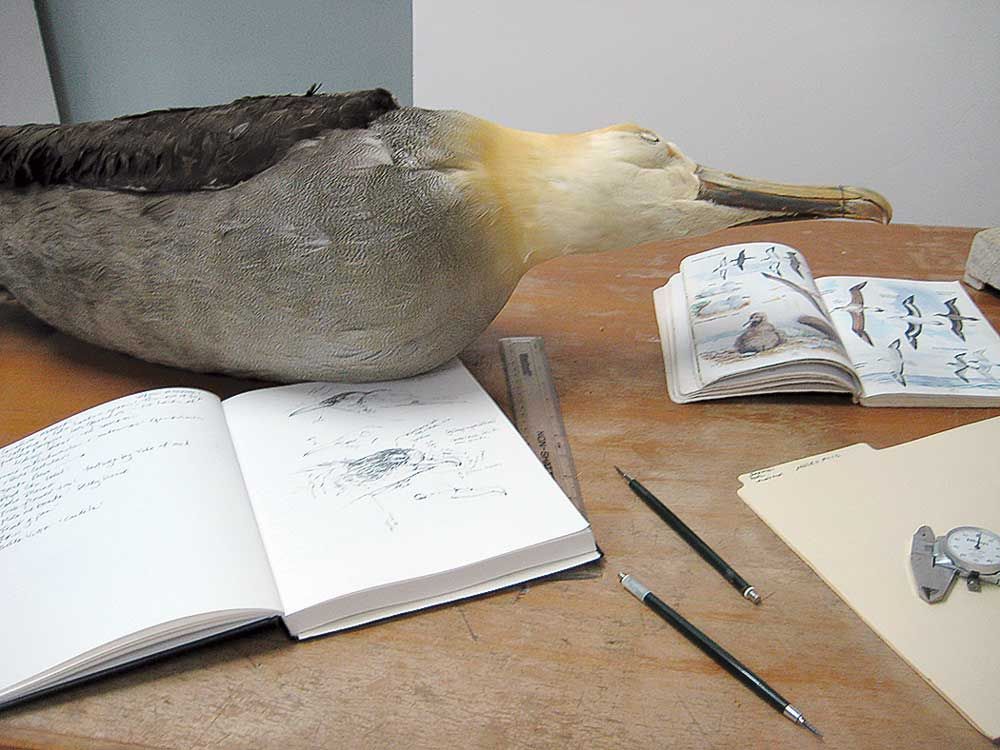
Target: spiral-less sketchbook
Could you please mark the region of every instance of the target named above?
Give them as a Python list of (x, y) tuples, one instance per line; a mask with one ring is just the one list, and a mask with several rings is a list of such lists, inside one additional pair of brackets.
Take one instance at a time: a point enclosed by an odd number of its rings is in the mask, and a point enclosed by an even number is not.
[(147, 391), (100, 405), (0, 449), (0, 600), (7, 616), (0, 619), (0, 705), (278, 616), (293, 637), (307, 638), (503, 587), (590, 561), (599, 556), (589, 525), (556, 484), (495, 403), (458, 361), (432, 373), (402, 381), (361, 384), (309, 383), (254, 390), (223, 401), (203, 390), (176, 388)]
[(980, 592), (970, 591), (962, 581), (956, 581), (946, 599), (931, 605), (921, 598), (909, 559), (914, 532), (926, 524), (939, 536), (961, 526), (976, 526), (1000, 533), (1000, 505), (995, 467), (1000, 437), (999, 417), (955, 428), (914, 441), (879, 450), (860, 444), (741, 475), (740, 497), (794, 551), (905, 661), (979, 730), (994, 740), (1000, 737), (1000, 650), (995, 646), (1000, 614), (1000, 586), (982, 584)]
[(683, 259), (679, 272), (653, 294), (670, 396), (677, 403), (754, 394), (812, 391), (847, 392), (864, 406), (994, 406), (1000, 403), (1000, 337), (958, 282), (942, 282), (839, 276), (814, 279), (804, 256), (794, 248), (774, 243), (758, 242), (717, 248)]

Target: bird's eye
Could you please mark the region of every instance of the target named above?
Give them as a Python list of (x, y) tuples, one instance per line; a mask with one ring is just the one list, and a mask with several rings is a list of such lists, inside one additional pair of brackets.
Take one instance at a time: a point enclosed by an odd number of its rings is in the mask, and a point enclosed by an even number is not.
[(660, 138), (656, 134), (650, 131), (640, 131), (639, 136), (644, 140), (651, 143), (660, 143)]

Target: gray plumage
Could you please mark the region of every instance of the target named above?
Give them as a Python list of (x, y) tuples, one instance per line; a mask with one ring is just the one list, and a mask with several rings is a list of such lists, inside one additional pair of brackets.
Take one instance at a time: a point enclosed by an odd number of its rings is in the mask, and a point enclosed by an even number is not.
[(4, 192), (0, 201), (0, 282), (38, 316), (74, 336), (153, 361), (187, 368), (275, 379), (364, 380), (401, 377), (428, 370), (460, 352), (497, 314), (515, 286), (520, 273), (492, 273), (494, 263), (481, 261), (492, 249), (486, 237), (475, 234), (476, 218), (461, 215), (465, 204), (451, 183), (429, 166), (449, 158), (437, 135), (458, 127), (464, 115), (411, 109), (386, 110), (364, 129), (322, 129), (307, 139), (297, 137), (267, 169), (241, 180), (219, 175), (209, 183), (235, 182), (229, 189), (126, 193), (64, 185), (34, 185)]
[(882, 196), (863, 189), (784, 186), (738, 177), (697, 165), (651, 131), (628, 124), (578, 134), (554, 135), (516, 131), (458, 112), (399, 108), (386, 91), (377, 89), (346, 94), (246, 98), (220, 107), (160, 111), (106, 122), (0, 128), (0, 284), (35, 314), (68, 334), (148, 360), (190, 369), (282, 380), (370, 381), (403, 377), (430, 370), (458, 354), (489, 325), (530, 266), (549, 258), (687, 236), (770, 218), (833, 216), (888, 221), (892, 209)]
[(745, 330), (738, 335), (734, 345), (737, 352), (744, 354), (755, 354), (773, 349), (784, 343), (784, 337), (778, 329), (768, 321), (765, 314), (760, 312), (754, 312), (750, 316), (746, 324), (744, 324)]

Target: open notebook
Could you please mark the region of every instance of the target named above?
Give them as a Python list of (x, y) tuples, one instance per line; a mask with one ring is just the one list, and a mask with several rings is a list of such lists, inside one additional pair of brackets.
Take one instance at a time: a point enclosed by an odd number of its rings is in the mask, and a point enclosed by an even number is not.
[(875, 632), (978, 729), (994, 740), (1000, 736), (1000, 652), (995, 643), (1000, 620), (1000, 586), (986, 585), (976, 594), (959, 581), (943, 602), (928, 604), (919, 597), (909, 561), (913, 533), (927, 524), (940, 536), (959, 526), (972, 525), (1000, 532), (1000, 494), (996, 466), (1000, 435), (1000, 416), (878, 451), (864, 443), (743, 475), (739, 495)]
[(254, 390), (223, 401), (201, 390), (173, 388), (138, 393), (88, 410), (0, 450), (0, 594), (5, 616), (0, 619), (0, 705), (160, 652), (278, 616), (294, 637), (306, 638), (487, 591), (574, 566), (599, 557), (589, 525), (555, 483), (494, 402), (458, 361), (435, 372), (403, 381), (362, 384), (309, 383)]

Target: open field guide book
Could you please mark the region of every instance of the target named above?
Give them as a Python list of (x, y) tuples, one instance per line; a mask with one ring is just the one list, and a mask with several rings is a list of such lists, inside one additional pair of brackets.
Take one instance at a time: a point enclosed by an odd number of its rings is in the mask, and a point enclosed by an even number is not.
[(801, 391), (847, 392), (865, 406), (994, 406), (1000, 403), (1000, 337), (958, 283), (836, 276), (814, 279), (804, 258), (797, 250), (781, 244), (758, 242), (717, 248), (685, 258), (667, 284), (653, 293), (671, 399), (679, 403), (743, 395)]
[(492, 400), (458, 361), (434, 372), (408, 380), (362, 384), (309, 383), (254, 390), (223, 401), (207, 391), (177, 388), (147, 391), (100, 405), (0, 449), (0, 659), (0, 705), (164, 651), (279, 616), (293, 637), (306, 638), (495, 589), (593, 560), (599, 555), (589, 526)]

